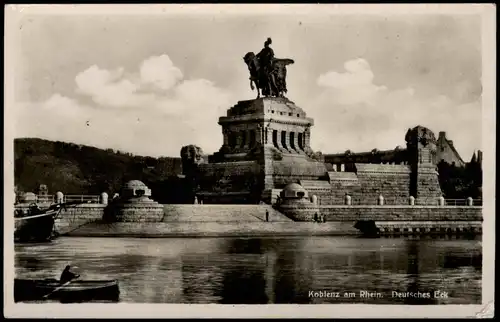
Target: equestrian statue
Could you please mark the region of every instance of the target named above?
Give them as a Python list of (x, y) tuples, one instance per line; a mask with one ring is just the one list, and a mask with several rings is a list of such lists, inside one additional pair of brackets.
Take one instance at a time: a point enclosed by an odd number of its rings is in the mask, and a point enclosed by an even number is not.
[(257, 98), (260, 98), (261, 93), (266, 97), (284, 97), (284, 94), (287, 93), (286, 80), (286, 66), (295, 62), (291, 59), (283, 59), (275, 58), (273, 49), (269, 47), (272, 43), (271, 37), (264, 42), (264, 48), (256, 55), (252, 52), (248, 52), (243, 58), (250, 72), (250, 86), (252, 90), (257, 89)]

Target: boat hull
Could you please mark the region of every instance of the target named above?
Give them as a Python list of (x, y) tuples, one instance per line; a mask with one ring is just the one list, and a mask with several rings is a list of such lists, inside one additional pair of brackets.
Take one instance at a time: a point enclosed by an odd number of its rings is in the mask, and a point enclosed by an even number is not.
[(14, 234), (14, 242), (36, 242), (51, 241), (55, 220), (52, 214), (46, 216), (33, 219), (17, 221)]
[(23, 279), (15, 279), (14, 286), (14, 302), (20, 302), (57, 300), (63, 303), (72, 303), (98, 301), (114, 302), (118, 302), (120, 292), (117, 280), (76, 280), (63, 287), (58, 289), (61, 285), (58, 280), (52, 279), (39, 280)]

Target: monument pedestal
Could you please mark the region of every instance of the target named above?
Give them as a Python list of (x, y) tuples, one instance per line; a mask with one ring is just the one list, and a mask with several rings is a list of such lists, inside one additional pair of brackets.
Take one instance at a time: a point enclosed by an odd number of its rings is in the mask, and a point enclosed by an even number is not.
[(227, 115), (218, 120), (223, 129), (224, 143), (220, 150), (209, 158), (209, 163), (198, 165), (198, 178), (199, 188), (197, 194), (207, 203), (220, 203), (222, 199), (227, 203), (257, 203), (263, 200), (270, 203), (274, 198), (273, 189), (281, 189), (288, 184), (303, 180), (321, 180), (326, 178), (327, 171), (323, 162), (315, 159), (309, 144), (310, 128), (313, 124), (313, 120), (307, 117), (304, 111), (286, 98), (271, 97), (239, 102), (227, 111)]

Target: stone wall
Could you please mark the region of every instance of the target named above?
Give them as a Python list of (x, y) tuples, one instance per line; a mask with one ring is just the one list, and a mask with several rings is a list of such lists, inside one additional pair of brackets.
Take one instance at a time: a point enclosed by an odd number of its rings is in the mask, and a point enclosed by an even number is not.
[(258, 203), (262, 190), (262, 185), (261, 166), (255, 161), (242, 161), (238, 162), (228, 162), (205, 164), (200, 165), (198, 169), (199, 173), (198, 182), (199, 188), (196, 193), (201, 200), (205, 203), (231, 203), (231, 197), (226, 202), (224, 197), (228, 197), (231, 193), (236, 193), (236, 198), (241, 199), (238, 203), (244, 202), (247, 203)]
[(64, 234), (78, 228), (93, 222), (101, 221), (103, 217), (106, 205), (100, 204), (83, 204), (81, 205), (71, 206), (61, 210), (59, 215), (55, 222), (55, 226), (57, 233)]
[(272, 163), (272, 167), (269, 169), (270, 173), (266, 173), (266, 175), (272, 175), (273, 179), (274, 188), (282, 188), (287, 184), (292, 183), (296, 183), (301, 180), (313, 180), (326, 179), (327, 171), (324, 163), (313, 160), (310, 160), (305, 157), (298, 156), (296, 157), (291, 157), (284, 159), (281, 161), (272, 160), (266, 162)]
[[(55, 228), (58, 233), (63, 234), (92, 222), (101, 221), (103, 217), (106, 205), (102, 204), (84, 204), (69, 206), (61, 210), (55, 221)], [(29, 208), (29, 204), (15, 204), (15, 210), (19, 209), (27, 212)], [(47, 207), (51, 204), (47, 204), (45, 206)]]
[(482, 207), (470, 206), (402, 206), (320, 206), (319, 210), (322, 215), (325, 215), (328, 221), (354, 221), (363, 220), (386, 221), (482, 221)]
[(292, 205), (283, 204), (278, 206), (278, 209), (290, 218), (296, 221), (310, 221), (313, 217), (315, 213), (322, 215), (329, 221), (482, 221), (482, 207), (476, 206), (431, 206), (389, 205), (380, 206), (374, 205), (306, 205), (308, 204)]
[(416, 174), (417, 193), (416, 196), (418, 204), (433, 205), (438, 205), (438, 197), (442, 196), (442, 192), (439, 181), (438, 174), (434, 167), (429, 168), (419, 168)]
[[(320, 211), (317, 205), (298, 204), (286, 205), (279, 205), (279, 210), (292, 220), (299, 222), (309, 222), (314, 221), (315, 215), (320, 215)], [(335, 221), (341, 221), (340, 219)]]

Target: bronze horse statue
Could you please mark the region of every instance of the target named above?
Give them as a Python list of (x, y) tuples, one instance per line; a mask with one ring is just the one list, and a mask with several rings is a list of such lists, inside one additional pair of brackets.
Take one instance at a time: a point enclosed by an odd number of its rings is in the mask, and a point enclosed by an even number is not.
[(248, 52), (243, 58), (250, 72), (250, 86), (253, 91), (254, 89), (254, 83), (257, 90), (257, 98), (260, 98), (261, 91), (264, 96), (284, 97), (284, 94), (287, 93), (286, 82), (286, 66), (295, 62), (291, 59), (281, 59), (273, 58), (271, 63), (272, 67), (269, 73), (266, 73), (265, 69), (260, 66), (259, 60), (253, 52)]

